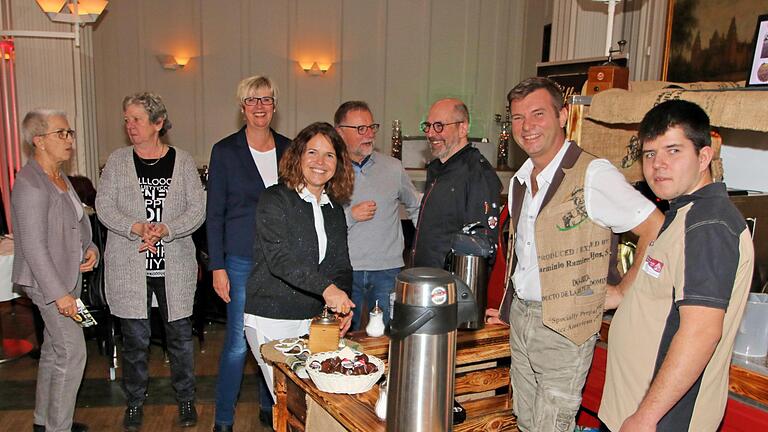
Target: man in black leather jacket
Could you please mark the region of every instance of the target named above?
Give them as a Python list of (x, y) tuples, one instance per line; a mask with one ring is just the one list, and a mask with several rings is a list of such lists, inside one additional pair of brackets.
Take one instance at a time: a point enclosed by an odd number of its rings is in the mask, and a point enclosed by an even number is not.
[(480, 151), (470, 145), (468, 140), (469, 114), (466, 105), (458, 99), (443, 99), (435, 102), (431, 107), (426, 121), (421, 124), (421, 129), (427, 136), (434, 159), (427, 167), (426, 189), (422, 200), (413, 249), (413, 266), (419, 266), (443, 268), (446, 256), (450, 249), (452, 236), (460, 231), (465, 225), (477, 222), (482, 226), (478, 229), (494, 245), (496, 240), (499, 210), (499, 202), (502, 185), (494, 169)]

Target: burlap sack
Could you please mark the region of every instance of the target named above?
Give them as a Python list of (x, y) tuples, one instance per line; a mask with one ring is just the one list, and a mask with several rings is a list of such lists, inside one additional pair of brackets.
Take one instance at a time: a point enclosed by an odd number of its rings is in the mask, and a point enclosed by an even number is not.
[(314, 431), (329, 432), (346, 432), (347, 430), (324, 409), (321, 405), (314, 401), (310, 395), (305, 395), (305, 397), (307, 408), (307, 414), (305, 426), (305, 430), (308, 432)]
[(634, 159), (638, 156), (632, 153), (632, 144), (638, 145), (636, 138), (637, 124), (607, 124), (585, 118), (581, 125), (581, 135), (579, 145), (586, 151), (599, 157), (607, 159), (622, 172), (628, 182), (633, 183), (643, 180), (642, 168), (640, 162)]
[(738, 88), (743, 88), (745, 84), (745, 81), (735, 82), (730, 81), (722, 82), (705, 82), (683, 83), (679, 83), (663, 81), (630, 81), (629, 86), (629, 90), (633, 92), (647, 92), (665, 89), (668, 88), (680, 88), (688, 90), (716, 90)]
[[(628, 182), (633, 183), (644, 180), (642, 170), (642, 165), (639, 159), (641, 149), (636, 136), (638, 124), (608, 124), (588, 119), (584, 119), (581, 123), (581, 129), (580, 146), (585, 150), (599, 157), (607, 159), (624, 175)], [(714, 151), (714, 155), (711, 165), (711, 173), (715, 181), (721, 181), (724, 173), (720, 153), (722, 138), (717, 135), (712, 137), (712, 147)]]
[(708, 113), (712, 126), (742, 130), (751, 130), (761, 132), (768, 132), (768, 105), (765, 92), (757, 90), (715, 90), (709, 91), (678, 89), (662, 89), (644, 92), (629, 91), (621, 89), (613, 89), (598, 93), (594, 96), (586, 117), (591, 120), (612, 124), (624, 124), (639, 123), (647, 111), (666, 100), (681, 99), (691, 101), (702, 107)]
[[(739, 88), (740, 83), (726, 82), (674, 83), (658, 81), (636, 81), (630, 83), (631, 91), (620, 89), (607, 90), (594, 95), (590, 106), (572, 110), (569, 127), (569, 138), (573, 139), (586, 151), (611, 161), (625, 176), (630, 183), (643, 180), (641, 164), (637, 160), (640, 150), (636, 135), (637, 128), (644, 115), (654, 106), (667, 100), (682, 99), (697, 103), (709, 114), (712, 126), (768, 132), (768, 106), (765, 92), (749, 90), (740, 91), (724, 90)], [(715, 156), (712, 166), (713, 178), (722, 179), (722, 162), (719, 158), (721, 139), (717, 137), (712, 140)], [(671, 85), (684, 88), (665, 88)]]

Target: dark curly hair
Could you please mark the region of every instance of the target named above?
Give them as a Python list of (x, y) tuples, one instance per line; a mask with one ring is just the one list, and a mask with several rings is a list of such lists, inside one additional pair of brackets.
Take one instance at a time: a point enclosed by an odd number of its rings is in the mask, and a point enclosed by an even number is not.
[(354, 174), (344, 141), (332, 125), (326, 122), (315, 122), (301, 130), (293, 140), (291, 145), (285, 152), (280, 161), (279, 167), (280, 179), (287, 186), (292, 189), (301, 189), (306, 185), (301, 166), (301, 158), (305, 151), (308, 143), (311, 139), (320, 134), (327, 138), (332, 145), (336, 154), (337, 162), (335, 173), (326, 185), (325, 191), (334, 202), (341, 204), (349, 203), (353, 190), (354, 182)]

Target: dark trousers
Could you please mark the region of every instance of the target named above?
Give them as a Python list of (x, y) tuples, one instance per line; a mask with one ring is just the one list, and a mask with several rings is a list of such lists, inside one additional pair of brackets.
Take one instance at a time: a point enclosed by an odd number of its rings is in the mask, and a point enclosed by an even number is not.
[(147, 277), (147, 319), (121, 319), (121, 325), (123, 337), (123, 389), (125, 393), (128, 405), (142, 405), (146, 398), (149, 379), (148, 360), (148, 351), (150, 342), (151, 330), (149, 317), (151, 312), (152, 294), (156, 296), (164, 325), (166, 334), (167, 348), (171, 371), (171, 381), (178, 401), (194, 400), (195, 395), (194, 359), (191, 321), (188, 317), (168, 322), (168, 310), (165, 292), (165, 278)]

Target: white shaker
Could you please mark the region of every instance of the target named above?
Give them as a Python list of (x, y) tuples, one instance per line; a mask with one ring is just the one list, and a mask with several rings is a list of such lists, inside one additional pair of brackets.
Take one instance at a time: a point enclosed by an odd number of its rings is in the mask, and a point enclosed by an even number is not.
[(383, 319), (383, 310), (379, 307), (377, 299), (374, 308), (370, 311), (369, 316), (369, 320), (367, 325), (365, 329), (368, 336), (373, 337), (379, 337), (384, 335), (385, 329), (385, 325)]
[(387, 382), (386, 380), (379, 385), (379, 397), (376, 403), (375, 408), (375, 412), (378, 417), (382, 420), (386, 420), (387, 406)]

